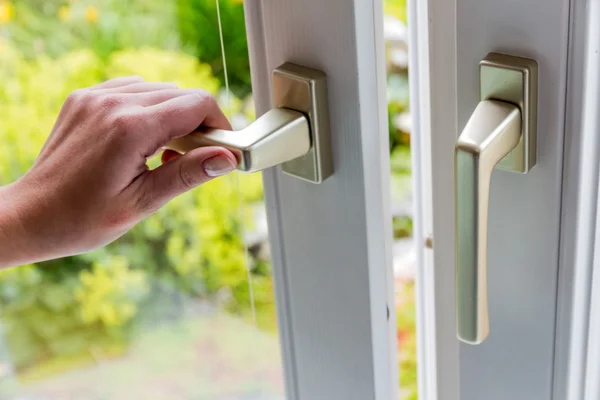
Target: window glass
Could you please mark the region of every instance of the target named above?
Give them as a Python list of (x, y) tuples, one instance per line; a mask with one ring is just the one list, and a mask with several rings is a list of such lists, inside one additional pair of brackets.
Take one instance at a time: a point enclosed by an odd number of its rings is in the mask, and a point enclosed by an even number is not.
[[(240, 176), (234, 174), (213, 181), (179, 197), (111, 245), (85, 255), (7, 269), (0, 272), (0, 398), (7, 400), (233, 399), (271, 400), (283, 398), (284, 389), (260, 174)], [(50, 131), (63, 101), (70, 92), (114, 77), (137, 74), (149, 81), (175, 81), (181, 88), (204, 88), (216, 96), (237, 129), (254, 120), (242, 1), (219, 0), (230, 93), (225, 90), (226, 79), (217, 15), (217, 3), (213, 0), (55, 0), (0, 0), (0, 143), (0, 186), (16, 180), (30, 167)], [(152, 168), (158, 166), (157, 158), (147, 161)]]
[(417, 398), (416, 310), (415, 305), (414, 286), (416, 259), (412, 229), (413, 218), (410, 145), (411, 129), (411, 119), (409, 103), (408, 64), (408, 40), (406, 0), (384, 0), (384, 34), (386, 46), (388, 108), (390, 136), (391, 183), (394, 243), (393, 250), (393, 260), (395, 280), (398, 351), (400, 400), (413, 400)]

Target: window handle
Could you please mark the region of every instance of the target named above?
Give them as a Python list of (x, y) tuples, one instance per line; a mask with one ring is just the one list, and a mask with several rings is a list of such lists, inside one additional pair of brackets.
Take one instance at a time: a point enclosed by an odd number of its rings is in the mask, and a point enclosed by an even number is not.
[(310, 129), (308, 120), (301, 112), (283, 108), (273, 108), (247, 127), (239, 131), (235, 131), (207, 128), (202, 127), (190, 134), (173, 140), (168, 143), (166, 148), (183, 153), (199, 147), (212, 146), (219, 146), (227, 148), (236, 156), (238, 163), (237, 169), (246, 172), (254, 172), (268, 168), (299, 157), (307, 153), (311, 149)]
[(535, 164), (536, 158), (537, 65), (534, 60), (492, 53), (480, 63), (480, 100), (455, 145), (455, 180), (456, 290), (457, 334), (459, 339), (470, 344), (479, 344), (489, 335), (489, 323), (487, 281), (488, 211), (492, 173), (495, 168), (526, 174)]
[(514, 149), (519, 141), (521, 133), (521, 114), (517, 106), (500, 101), (486, 100), (479, 103), (456, 143), (455, 154), (456, 227), (456, 281), (457, 285), (458, 335), (461, 340), (471, 343), (479, 343), (487, 337), (489, 329), (489, 322), (487, 302), (487, 252), (488, 210), (491, 176), (495, 165)]
[(272, 79), (273, 99), (273, 108), (267, 112), (246, 128), (239, 131), (231, 131), (201, 127), (193, 133), (170, 141), (165, 148), (184, 153), (198, 147), (211, 146), (221, 146), (229, 149), (236, 156), (238, 163), (237, 169), (246, 172), (253, 172), (279, 165), (284, 173), (314, 183), (321, 183), (333, 173), (330, 140), (326, 77), (321, 71), (289, 63), (285, 63), (273, 71)]

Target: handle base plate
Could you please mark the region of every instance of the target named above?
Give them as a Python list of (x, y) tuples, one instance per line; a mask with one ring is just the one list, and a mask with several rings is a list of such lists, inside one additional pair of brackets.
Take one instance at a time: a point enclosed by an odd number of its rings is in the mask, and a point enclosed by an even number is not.
[(536, 164), (537, 114), (537, 78), (538, 68), (536, 60), (497, 53), (489, 53), (480, 63), (480, 100), (499, 100), (517, 105), (521, 111), (522, 119), (522, 133), (518, 146), (497, 164), (496, 168), (519, 173), (526, 173)]
[(307, 115), (310, 124), (311, 148), (307, 154), (282, 164), (282, 171), (287, 174), (314, 183), (321, 183), (333, 173), (333, 166), (331, 152), (328, 106), (327, 96), (326, 75), (321, 71), (296, 65), (291, 63), (285, 63), (274, 70), (272, 78), (273, 86), (273, 107), (279, 107), (286, 108), (301, 112)]

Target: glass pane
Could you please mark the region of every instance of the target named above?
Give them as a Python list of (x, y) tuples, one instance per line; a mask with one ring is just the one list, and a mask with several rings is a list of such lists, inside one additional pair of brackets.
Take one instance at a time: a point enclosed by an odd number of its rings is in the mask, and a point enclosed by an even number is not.
[[(171, 399), (268, 400), (283, 399), (284, 389), (260, 174), (237, 176), (233, 174), (213, 181), (179, 197), (111, 245), (85, 255), (7, 269), (0, 272), (0, 397), (4, 400), (90, 400)], [(18, 179), (32, 164), (52, 127), (62, 102), (71, 91), (117, 76), (138, 74), (150, 81), (170, 81), (187, 88), (201, 87), (216, 95), (235, 128), (240, 128), (254, 119), (242, 0), (219, 0), (228, 77), (226, 81), (215, 0), (0, 0), (0, 116), (0, 186)], [(152, 168), (158, 166), (158, 158), (147, 161)], [(230, 96), (225, 92), (225, 81), (231, 86)]]
[(412, 233), (413, 210), (412, 203), (411, 160), (410, 146), (411, 120), (409, 105), (408, 64), (408, 37), (406, 7), (406, 0), (384, 0), (384, 30), (386, 45), (389, 126), (390, 132), (391, 184), (394, 242), (393, 247), (396, 299), (397, 332), (400, 378), (400, 400), (417, 400), (417, 368), (414, 283), (416, 258)]

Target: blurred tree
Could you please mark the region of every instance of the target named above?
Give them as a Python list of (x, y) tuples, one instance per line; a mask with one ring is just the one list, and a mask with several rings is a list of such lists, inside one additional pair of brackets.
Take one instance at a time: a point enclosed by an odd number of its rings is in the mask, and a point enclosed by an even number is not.
[[(216, 4), (216, 0), (178, 0), (178, 17), (181, 40), (185, 47), (193, 46), (195, 53), (203, 63), (207, 63), (211, 66), (213, 73), (220, 81), (223, 87), (225, 82), (218, 20)], [(251, 85), (248, 52), (243, 5), (242, 0), (221, 0), (219, 4), (223, 38), (226, 56), (228, 77), (231, 90), (239, 97), (246, 97), (251, 91)]]
[[(93, 0), (70, 1), (66, 0), (21, 0), (14, 4), (7, 2), (0, 7), (0, 36), (9, 37), (26, 57), (34, 58), (40, 55), (57, 56), (75, 49), (86, 48), (92, 49), (102, 59), (109, 57), (112, 52), (124, 49), (148, 46), (183, 51), (198, 57), (201, 62), (209, 65), (223, 87), (225, 83), (216, 0), (168, 0), (164, 1), (146, 0), (105, 0), (99, 4)], [(243, 4), (242, 0), (220, 0), (220, 14), (222, 23), (229, 80), (233, 93), (242, 98), (246, 97), (251, 91), (250, 73)]]
[(35, 58), (41, 55), (55, 57), (74, 50), (84, 48), (90, 49), (102, 59), (106, 59), (112, 52), (128, 48), (137, 48), (150, 45), (164, 49), (176, 50), (181, 48), (177, 26), (177, 6), (174, 0), (161, 1), (149, 0), (104, 0), (100, 2), (93, 0), (80, 0), (76, 1), (62, 0), (20, 0), (15, 2), (11, 22), (0, 26), (0, 37), (5, 35), (28, 58)]

